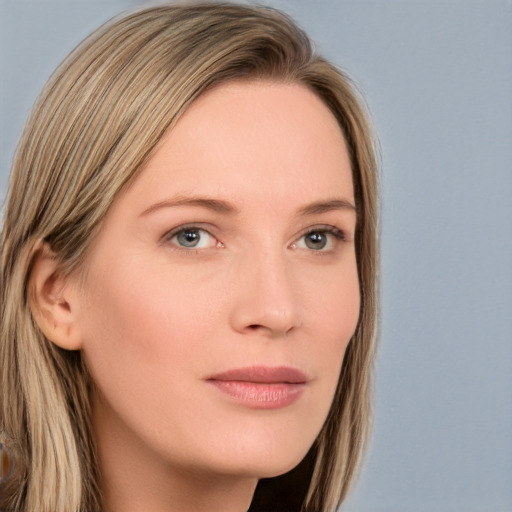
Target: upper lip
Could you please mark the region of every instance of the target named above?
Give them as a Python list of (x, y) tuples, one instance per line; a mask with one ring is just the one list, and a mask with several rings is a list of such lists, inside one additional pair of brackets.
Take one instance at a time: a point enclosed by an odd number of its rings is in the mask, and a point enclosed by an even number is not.
[(211, 376), (206, 380), (227, 381), (236, 381), (258, 383), (286, 383), (295, 384), (304, 383), (309, 380), (308, 376), (302, 371), (293, 367), (281, 366), (276, 367), (262, 366), (249, 366), (251, 367), (236, 368), (221, 372)]

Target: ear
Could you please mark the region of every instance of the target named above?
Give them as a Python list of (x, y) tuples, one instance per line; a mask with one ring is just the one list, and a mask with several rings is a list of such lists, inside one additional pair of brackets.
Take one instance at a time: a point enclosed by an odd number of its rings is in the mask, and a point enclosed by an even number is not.
[(59, 270), (58, 259), (48, 245), (43, 243), (35, 250), (28, 285), (29, 304), (34, 318), (39, 327), (47, 339), (64, 349), (71, 350), (79, 350), (82, 346), (82, 341), (76, 320), (74, 300), (74, 290), (69, 278), (63, 276)]

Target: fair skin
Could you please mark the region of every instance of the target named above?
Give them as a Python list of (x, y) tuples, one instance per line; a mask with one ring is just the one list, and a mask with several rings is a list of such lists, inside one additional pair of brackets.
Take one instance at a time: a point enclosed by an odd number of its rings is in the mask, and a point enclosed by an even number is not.
[(345, 350), (357, 324), (360, 302), (354, 240), (356, 221), (350, 163), (345, 142), (336, 120), (321, 100), (301, 85), (266, 82), (237, 82), (221, 85), (197, 99), (163, 140), (135, 181), (113, 203), (80, 273), (60, 280), (50, 272), (54, 259), (40, 257), (34, 268), (41, 312), (38, 319), (48, 337), (65, 348), (82, 350), (97, 389), (93, 395), (93, 423), (97, 439), (107, 512), (203, 512), (242, 512), (248, 509), (258, 479), (283, 474), (301, 461), (321, 429), (333, 399)]

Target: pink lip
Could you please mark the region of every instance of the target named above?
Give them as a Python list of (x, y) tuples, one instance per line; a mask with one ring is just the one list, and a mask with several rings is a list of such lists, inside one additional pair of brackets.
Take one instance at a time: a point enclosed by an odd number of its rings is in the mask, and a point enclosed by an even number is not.
[(274, 409), (287, 406), (299, 399), (302, 394), (309, 379), (305, 373), (297, 369), (289, 367), (273, 367), (256, 366), (252, 367), (233, 369), (213, 375), (207, 381), (232, 400), (239, 404), (258, 409)]

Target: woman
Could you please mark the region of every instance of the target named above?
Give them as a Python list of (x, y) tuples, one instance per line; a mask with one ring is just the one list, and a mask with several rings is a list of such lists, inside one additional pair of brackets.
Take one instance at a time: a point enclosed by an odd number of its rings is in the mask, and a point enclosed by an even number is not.
[(286, 16), (271, 9), (207, 3), (149, 8), (118, 19), (97, 30), (68, 57), (48, 83), (30, 117), (15, 156), (2, 236), (0, 368), (2, 372), (0, 440), (15, 453), (16, 473), (3, 487), (1, 506), (9, 510), (52, 512), (116, 510), (330, 511), (344, 500), (362, 454), (368, 431), (376, 302), (376, 153), (364, 110), (348, 78), (312, 52), (309, 40)]

